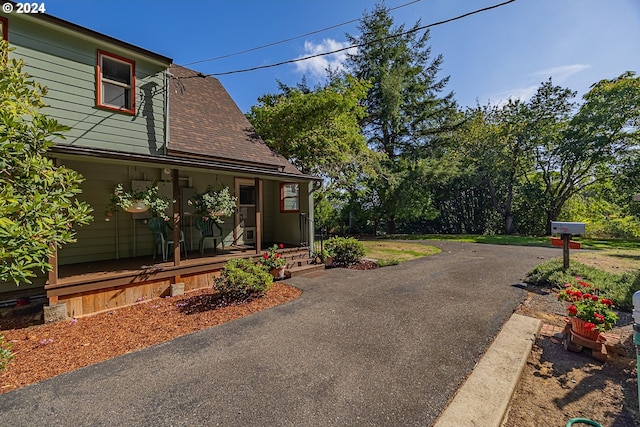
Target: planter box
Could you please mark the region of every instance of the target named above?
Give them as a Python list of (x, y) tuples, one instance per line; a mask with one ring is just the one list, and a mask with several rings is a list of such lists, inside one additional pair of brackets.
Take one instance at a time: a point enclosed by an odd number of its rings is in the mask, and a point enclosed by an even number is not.
[[(551, 245), (554, 246), (559, 247), (563, 247), (563, 240), (560, 238), (551, 237)], [(574, 241), (570, 241), (569, 244), (570, 249), (581, 249), (581, 243), (579, 242)]]

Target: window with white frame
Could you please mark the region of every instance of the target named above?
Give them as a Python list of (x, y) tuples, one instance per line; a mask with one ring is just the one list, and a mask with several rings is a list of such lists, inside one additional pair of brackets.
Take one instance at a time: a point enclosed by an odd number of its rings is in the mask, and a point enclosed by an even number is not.
[(135, 62), (123, 57), (100, 50), (98, 51), (97, 84), (97, 106), (100, 107), (135, 114)]
[(281, 212), (299, 212), (300, 208), (300, 200), (299, 183), (282, 183), (280, 187), (281, 187), (281, 193), (280, 204)]

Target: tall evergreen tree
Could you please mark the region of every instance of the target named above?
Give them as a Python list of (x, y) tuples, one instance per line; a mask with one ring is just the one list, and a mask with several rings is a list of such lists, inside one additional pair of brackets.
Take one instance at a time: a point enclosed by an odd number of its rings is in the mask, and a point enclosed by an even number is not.
[(375, 194), (375, 212), (387, 223), (387, 232), (394, 233), (397, 219), (407, 220), (433, 214), (432, 200), (425, 177), (431, 175), (428, 169), (432, 164), (419, 160), (435, 156), (441, 146), (442, 138), (451, 127), (451, 119), (456, 109), (452, 93), (442, 95), (449, 77), (437, 79), (443, 60), (441, 54), (431, 60), (431, 49), (428, 45), (429, 31), (424, 31), (420, 36), (419, 21), (407, 31), (404, 26), (394, 26), (392, 16), (384, 5), (378, 4), (371, 13), (362, 18), (359, 29), (362, 33), (358, 36), (347, 35), (350, 42), (359, 46), (357, 53), (348, 56), (347, 70), (356, 77), (368, 80), (371, 84), (365, 103), (367, 116), (361, 120), (361, 125), (370, 147), (385, 155), (380, 165), (380, 173), (368, 183), (371, 193)]

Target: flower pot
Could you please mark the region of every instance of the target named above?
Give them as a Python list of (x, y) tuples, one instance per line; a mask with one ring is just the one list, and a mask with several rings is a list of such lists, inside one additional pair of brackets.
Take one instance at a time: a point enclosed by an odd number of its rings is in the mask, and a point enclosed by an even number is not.
[(593, 341), (597, 341), (599, 337), (600, 333), (597, 329), (589, 330), (585, 328), (587, 321), (576, 317), (570, 317), (571, 327), (573, 332), (583, 337)]
[(142, 213), (146, 212), (149, 208), (144, 202), (140, 201), (134, 201), (134, 203), (130, 206), (128, 208), (124, 209), (126, 212), (133, 213)]
[(277, 267), (270, 270), (270, 274), (276, 279), (281, 279), (285, 278), (285, 274), (286, 266), (281, 266), (283, 267)]

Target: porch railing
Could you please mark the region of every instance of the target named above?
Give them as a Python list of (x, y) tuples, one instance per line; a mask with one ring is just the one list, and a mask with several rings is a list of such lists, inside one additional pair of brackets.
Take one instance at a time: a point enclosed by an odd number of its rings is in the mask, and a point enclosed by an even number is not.
[(299, 218), (299, 231), (300, 241), (299, 243), (301, 247), (309, 247), (311, 242), (310, 241), (310, 230), (313, 224), (313, 220), (310, 219), (308, 213), (300, 213)]

